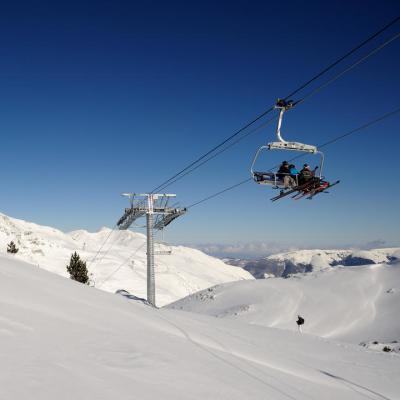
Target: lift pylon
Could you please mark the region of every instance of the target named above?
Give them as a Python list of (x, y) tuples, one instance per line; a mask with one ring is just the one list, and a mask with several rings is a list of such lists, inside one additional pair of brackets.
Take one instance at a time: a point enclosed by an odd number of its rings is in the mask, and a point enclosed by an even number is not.
[(137, 219), (146, 215), (147, 249), (147, 300), (151, 305), (156, 306), (155, 291), (154, 254), (154, 229), (158, 230), (162, 230), (174, 220), (187, 212), (186, 208), (169, 207), (168, 204), (170, 198), (176, 197), (176, 194), (163, 194), (147, 193), (143, 194), (127, 193), (121, 195), (128, 197), (130, 203), (130, 207), (125, 209), (125, 212), (117, 223), (119, 230), (127, 230)]

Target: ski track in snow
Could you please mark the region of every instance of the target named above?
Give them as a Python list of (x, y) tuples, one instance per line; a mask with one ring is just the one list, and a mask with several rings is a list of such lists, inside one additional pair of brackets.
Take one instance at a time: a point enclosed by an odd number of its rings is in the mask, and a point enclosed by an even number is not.
[[(306, 374), (300, 371), (306, 365), (301, 363), (300, 368), (287, 369), (277, 365), (227, 348), (227, 346), (209, 336), (199, 335), (191, 334), (186, 330), (177, 324), (171, 321), (164, 316), (158, 315), (158, 317), (170, 324), (185, 338), (194, 346), (199, 348), (218, 360), (232, 368), (238, 370), (245, 375), (289, 399), (296, 400), (300, 391), (308, 399), (314, 399), (304, 392), (298, 386), (294, 386), (289, 383), (293, 378), (299, 378), (312, 383), (335, 387), (336, 386), (342, 386), (349, 388), (357, 394), (357, 398), (362, 399), (366, 397), (373, 400), (378, 399), (393, 400), (373, 390), (339, 376), (323, 370), (311, 369), (312, 374), (310, 376), (310, 366)], [(274, 370), (287, 375), (287, 379), (278, 379), (271, 375), (266, 373), (265, 369), (259, 368), (257, 366), (265, 367), (269, 370)], [(237, 362), (243, 364), (243, 367), (238, 367)], [(271, 384), (272, 380), (276, 384)], [(290, 392), (286, 389), (290, 387)], [(282, 389), (283, 386), (287, 391)]]
[[(0, 304), (2, 312), (0, 320), (0, 336), (3, 346), (0, 361), (3, 373), (0, 377), (0, 398), (22, 400), (29, 398), (33, 400), (107, 400), (111, 398), (129, 398), (134, 392), (136, 397), (146, 400), (161, 398), (165, 400), (216, 398), (220, 400), (259, 400), (267, 398), (277, 400), (358, 400), (364, 399), (397, 400), (395, 394), (400, 392), (400, 379), (397, 372), (400, 366), (400, 357), (368, 350), (362, 347), (315, 336), (260, 326), (242, 319), (248, 313), (238, 314), (234, 319), (214, 317), (170, 309), (155, 309), (120, 296), (109, 294), (59, 277), (9, 257), (0, 256)], [(266, 281), (243, 281), (235, 284), (221, 285), (207, 294), (217, 294), (212, 301), (226, 301), (225, 287), (236, 297), (235, 291), (240, 288), (240, 297), (236, 304), (246, 304), (247, 287), (259, 302), (264, 299)], [(319, 278), (282, 281), (295, 288), (287, 309), (293, 317), (293, 301), (306, 302), (308, 296), (314, 294), (312, 288), (321, 285)], [(369, 281), (370, 285), (383, 284), (386, 270), (380, 268)], [(338, 271), (338, 275), (329, 273), (329, 279), (350, 284), (353, 274), (347, 275)], [(368, 269), (353, 270), (362, 278)], [(392, 300), (397, 293), (389, 294), (384, 290), (378, 290)], [(307, 283), (307, 292), (301, 291), (303, 280)], [(261, 312), (258, 304), (251, 312)], [(281, 294), (286, 294), (282, 284), (279, 288)], [(352, 291), (354, 298), (362, 292)]]
[(169, 308), (210, 315), (224, 319), (235, 320), (257, 325), (297, 331), (295, 321), (298, 315), (305, 316), (306, 322), (303, 330), (308, 333), (327, 338), (339, 339), (357, 344), (363, 342), (375, 340), (387, 343), (400, 338), (400, 325), (397, 321), (396, 313), (400, 299), (400, 293), (393, 288), (400, 287), (400, 264), (340, 268), (306, 274), (287, 279), (273, 278), (251, 282), (241, 282), (225, 284), (200, 292), (167, 306)]
[[(247, 369), (240, 367), (226, 358), (222, 357), (220, 353), (240, 359), (242, 361), (247, 361), (246, 366), (253, 366), (248, 361), (253, 361), (234, 353), (226, 348), (226, 346), (222, 345), (214, 340), (215, 339), (205, 341), (200, 339), (196, 340), (184, 329), (166, 318), (159, 315), (159, 317), (177, 329), (191, 344), (207, 353), (220, 362), (240, 372), (247, 377), (272, 389), (276, 392), (291, 400), (296, 400), (296, 398), (279, 388), (279, 387), (267, 382), (265, 378), (261, 377), (250, 372)], [(267, 377), (271, 379), (273, 377), (269, 376)], [(213, 341), (215, 345), (211, 345)], [(262, 371), (264, 375), (266, 373)]]
[[(65, 276), (65, 266), (72, 251), (77, 250), (87, 259), (93, 258), (104, 238), (110, 235), (111, 241), (99, 254), (100, 263), (90, 267), (98, 282), (103, 282), (123, 261), (128, 260), (103, 286), (109, 291), (124, 288), (141, 297), (145, 297), (146, 259), (145, 250), (137, 252), (131, 266), (131, 251), (144, 243), (144, 236), (130, 232), (115, 232), (106, 229), (94, 234), (82, 231), (65, 234), (52, 228), (40, 226), (0, 215), (0, 246), (16, 238), (21, 252), (15, 256), (0, 256), (0, 335), (3, 345), (1, 362), (3, 374), (0, 378), (0, 398), (16, 400), (71, 400), (105, 400), (133, 395), (146, 400), (158, 398), (165, 400), (215, 398), (219, 400), (255, 400), (267, 398), (277, 400), (355, 400), (359, 399), (398, 400), (400, 391), (400, 356), (356, 345), (361, 341), (375, 339), (400, 339), (398, 312), (400, 281), (400, 264), (344, 268), (326, 267), (326, 261), (336, 256), (334, 251), (318, 254), (308, 251), (282, 256), (294, 260), (311, 258), (318, 271), (285, 279), (252, 280), (247, 272), (225, 264), (194, 249), (174, 247), (175, 256), (158, 257), (156, 263), (157, 296), (163, 304), (209, 286), (217, 286), (194, 294), (163, 309), (155, 309), (122, 296), (114, 296), (47, 273), (36, 265)], [(298, 314), (306, 316), (305, 334), (298, 334), (294, 322)], [(385, 251), (359, 252), (358, 256), (384, 260)], [(35, 262), (35, 268), (17, 259)], [(242, 280), (235, 283), (223, 283), (230, 280)]]

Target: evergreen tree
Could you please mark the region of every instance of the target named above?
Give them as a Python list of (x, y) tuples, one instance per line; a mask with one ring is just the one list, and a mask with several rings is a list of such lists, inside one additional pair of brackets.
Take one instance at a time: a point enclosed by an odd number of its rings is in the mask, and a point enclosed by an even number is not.
[(70, 275), (71, 279), (79, 282), (85, 284), (89, 284), (89, 280), (88, 271), (86, 266), (86, 262), (85, 262), (79, 258), (81, 257), (76, 253), (78, 252), (74, 252), (71, 256), (70, 262), (67, 266), (67, 270)]
[(7, 252), (13, 254), (14, 254), (18, 253), (19, 249), (18, 249), (13, 241), (11, 241), (7, 246)]

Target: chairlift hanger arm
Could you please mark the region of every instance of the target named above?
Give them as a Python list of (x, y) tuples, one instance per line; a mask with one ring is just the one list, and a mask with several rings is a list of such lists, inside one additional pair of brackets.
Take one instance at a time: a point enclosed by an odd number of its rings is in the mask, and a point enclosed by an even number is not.
[(287, 101), (278, 99), (275, 108), (280, 110), (279, 115), (276, 132), (277, 141), (268, 143), (268, 149), (286, 150), (299, 151), (313, 153), (313, 154), (319, 152), (316, 146), (301, 143), (297, 142), (289, 142), (283, 139), (281, 133), (281, 129), (284, 112), (296, 106), (292, 100)]

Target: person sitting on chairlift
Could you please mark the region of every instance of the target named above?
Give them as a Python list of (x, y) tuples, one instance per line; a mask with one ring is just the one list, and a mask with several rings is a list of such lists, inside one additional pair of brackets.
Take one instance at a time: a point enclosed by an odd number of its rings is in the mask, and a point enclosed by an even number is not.
[(278, 179), (283, 180), (285, 175), (291, 172), (289, 170), (289, 165), (287, 161), (283, 161), (279, 168), (277, 173), (277, 177)]
[(296, 186), (296, 181), (292, 178), (291, 173), (289, 166), (289, 164), (287, 161), (283, 161), (277, 173), (277, 175), (278, 179), (283, 180), (284, 186), (286, 188), (292, 187)]
[(299, 177), (299, 184), (303, 184), (310, 180), (314, 175), (314, 174), (309, 165), (308, 164), (304, 164), (303, 168), (300, 172)]
[(297, 182), (297, 176), (299, 175), (299, 171), (297, 169), (294, 164), (290, 164), (289, 166), (289, 170), (292, 178)]

